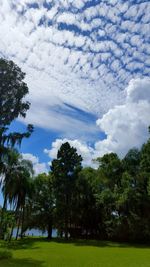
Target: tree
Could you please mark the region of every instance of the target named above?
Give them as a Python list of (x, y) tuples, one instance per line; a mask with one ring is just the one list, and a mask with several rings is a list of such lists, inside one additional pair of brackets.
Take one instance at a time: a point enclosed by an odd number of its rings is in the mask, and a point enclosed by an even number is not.
[(125, 156), (122, 162), (123, 162), (123, 166), (126, 171), (133, 176), (134, 176), (139, 172), (140, 168), (141, 153), (140, 152), (137, 148), (133, 148), (128, 151), (128, 152)]
[(26, 202), (28, 198), (32, 196), (33, 182), (33, 177), (32, 177), (34, 173), (33, 168), (32, 162), (31, 162), (28, 160), (21, 159), (20, 161), (20, 165), (18, 170), (18, 174), (15, 178), (14, 176), (14, 181), (12, 181), (14, 190), (13, 191), (14, 198), (16, 198), (16, 213), (18, 213), (18, 229), (17, 233), (16, 238), (17, 239), (19, 228), (21, 222), (21, 237), (23, 237), (24, 229), (24, 222), (25, 216)]
[(29, 215), (27, 211), (26, 217), (26, 228), (30, 228), (35, 227), (40, 229), (44, 231), (46, 230), (48, 234), (47, 238), (50, 239), (52, 238), (52, 229), (54, 222), (53, 223), (54, 215), (54, 207), (55, 209), (54, 203), (54, 199), (53, 184), (52, 177), (51, 173), (47, 174), (43, 173), (44, 174), (40, 174), (34, 179), (33, 188), (33, 193), (27, 204), (27, 210), (29, 213)]
[[(8, 173), (11, 169), (8, 166), (12, 167), (10, 160), (11, 148), (16, 145), (20, 145), (23, 138), (25, 137), (29, 137), (33, 130), (33, 126), (29, 124), (26, 131), (22, 133), (16, 132), (10, 132), (9, 128), (11, 124), (16, 118), (21, 117), (25, 117), (26, 113), (30, 106), (29, 102), (25, 100), (25, 97), (28, 93), (28, 87), (24, 81), (25, 75), (17, 65), (13, 61), (9, 61), (1, 58), (0, 61), (0, 175), (4, 177), (3, 184), (3, 189), (5, 192), (4, 194), (5, 198), (3, 210), (5, 209), (6, 199), (6, 190), (9, 182), (4, 180), (8, 178)], [(3, 213), (3, 211), (1, 217), (1, 223), (2, 221)], [(7, 165), (6, 162), (10, 162)], [(13, 173), (13, 167), (11, 170)], [(7, 171), (6, 164), (8, 168)]]
[(7, 208), (8, 200), (11, 205), (14, 201), (13, 186), (12, 182), (16, 177), (18, 174), (18, 166), (20, 154), (15, 150), (11, 149), (8, 149), (7, 152), (3, 158), (3, 175), (1, 178), (1, 186), (4, 200), (1, 215), (0, 225), (1, 227), (0, 231), (0, 235), (3, 239), (4, 238), (4, 234), (6, 230), (7, 226), (4, 219), (5, 218), (5, 214), (7, 210)]
[(0, 173), (4, 172), (3, 171), (3, 157), (7, 155), (7, 151), (8, 147), (13, 146), (16, 144), (21, 144), (22, 139), (25, 137), (29, 137), (33, 130), (33, 125), (27, 125), (27, 131), (23, 133), (15, 132), (8, 132), (10, 124), (14, 120), (19, 117), (25, 117), (26, 113), (30, 106), (30, 103), (23, 98), (28, 94), (28, 87), (24, 81), (25, 75), (17, 65), (13, 61), (9, 61), (1, 58), (0, 61)]
[(106, 154), (102, 157), (97, 159), (97, 160), (99, 163), (99, 167), (98, 169), (100, 176), (103, 180), (103, 184), (106, 184), (112, 191), (116, 186), (119, 187), (120, 185), (121, 177), (123, 170), (122, 162), (121, 161), (116, 153), (109, 153), (111, 154)]
[(143, 171), (150, 174), (150, 139), (142, 146), (141, 153), (141, 159), (140, 166)]
[(104, 232), (104, 236), (110, 239), (113, 237), (116, 230), (117, 224), (116, 226), (117, 222), (116, 217), (117, 219), (116, 201), (121, 185), (121, 179), (123, 171), (123, 166), (121, 161), (116, 153), (108, 153), (110, 154), (106, 154), (100, 158), (96, 159), (99, 163), (98, 174), (100, 187), (99, 194), (97, 194), (97, 204), (99, 207), (103, 216), (102, 222), (102, 227)]
[(82, 158), (81, 156), (77, 154), (77, 152), (76, 148), (69, 146), (71, 145), (67, 142), (63, 144), (62, 145), (58, 151), (57, 155), (57, 159), (53, 159), (51, 168), (54, 179), (54, 190), (56, 201), (56, 206), (58, 226), (57, 226), (60, 231), (64, 231), (66, 240), (68, 238), (69, 228), (70, 226), (71, 228), (72, 220), (72, 214), (73, 206), (72, 208), (73, 197), (73, 193), (76, 179), (78, 174), (82, 167), (81, 166)]
[(3, 215), (7, 208), (7, 204), (9, 201), (9, 204), (13, 206), (13, 209), (15, 210), (16, 218), (18, 215), (18, 228), (17, 235), (18, 237), (18, 233), (21, 220), (22, 221), (21, 234), (22, 236), (24, 219), (25, 203), (26, 197), (30, 195), (32, 187), (32, 182), (31, 178), (33, 174), (33, 167), (31, 162), (27, 160), (24, 160), (20, 154), (14, 149), (9, 149), (7, 155), (5, 163), (4, 161), (5, 171), (2, 182), (2, 190), (4, 198), (4, 202), (3, 206), (1, 219), (1, 223), (3, 223)]
[(30, 104), (26, 101), (23, 99), (26, 94), (28, 94), (28, 88), (25, 82), (23, 81), (25, 77), (25, 75), (17, 65), (11, 61), (8, 61), (4, 59), (0, 59), (0, 108), (1, 106), (0, 113), (0, 126), (5, 126), (10, 125), (11, 122), (19, 116), (21, 116), (25, 117), (26, 113), (26, 112), (29, 108)]
[(74, 200), (76, 209), (75, 207), (74, 215), (73, 219), (75, 226), (73, 230), (75, 234), (74, 237), (77, 237), (96, 238), (100, 236), (101, 212), (99, 208), (97, 207), (96, 203), (97, 195), (99, 192), (99, 181), (97, 175), (97, 170), (94, 169), (90, 167), (86, 167), (81, 170), (78, 176), (76, 183), (76, 188)]

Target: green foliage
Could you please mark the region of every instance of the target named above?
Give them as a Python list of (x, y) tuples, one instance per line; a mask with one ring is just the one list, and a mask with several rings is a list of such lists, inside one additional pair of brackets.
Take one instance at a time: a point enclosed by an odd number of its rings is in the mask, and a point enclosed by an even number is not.
[(133, 176), (134, 176), (138, 173), (140, 168), (141, 154), (139, 150), (135, 148), (131, 149), (130, 149), (126, 155), (123, 160), (123, 165), (125, 170)]
[[(5, 219), (5, 214), (7, 215), (8, 214), (7, 209), (7, 204), (9, 203), (13, 208), (15, 216), (15, 217), (18, 222), (22, 220), (22, 228), (23, 226), (24, 215), (24, 211), (26, 200), (26, 198), (30, 196), (32, 189), (32, 180), (31, 178), (33, 174), (33, 167), (31, 163), (31, 162), (24, 160), (20, 154), (15, 150), (13, 149), (9, 149), (5, 158), (4, 167), (5, 167), (5, 171), (3, 175), (3, 179), (1, 182), (2, 191), (4, 198), (4, 202), (2, 210), (0, 224), (1, 222), (1, 229), (0, 234), (4, 237), (6, 229), (7, 229), (7, 223)], [(15, 221), (14, 223), (13, 220), (11, 226), (15, 225)]]
[(43, 173), (34, 178), (32, 189), (33, 193), (31, 197), (28, 201), (26, 205), (26, 214), (25, 225), (25, 229), (35, 227), (40, 229), (44, 231), (47, 230), (48, 234), (48, 238), (51, 239), (52, 235), (52, 228), (54, 224), (54, 207), (55, 209), (54, 202), (54, 197), (52, 175)]
[[(4, 210), (4, 211), (1, 210), (0, 213), (0, 218), (2, 218), (1, 223), (1, 235), (2, 233), (5, 240), (9, 240), (10, 234), (10, 232), (11, 228), (15, 221), (15, 214), (13, 212)], [(1, 213), (3, 212), (3, 214)]]
[(70, 222), (70, 227), (71, 227), (72, 221), (73, 205), (74, 199), (73, 194), (77, 177), (78, 174), (81, 169), (81, 163), (82, 159), (80, 155), (77, 154), (76, 148), (71, 147), (69, 143), (67, 142), (63, 144), (62, 145), (59, 150), (57, 155), (57, 159), (53, 159), (51, 168), (54, 181), (54, 191), (56, 202), (56, 208), (57, 228), (61, 231), (59, 232), (64, 231), (65, 233), (65, 237), (68, 238), (68, 226)]
[(4, 163), (5, 169), (3, 179), (1, 183), (2, 185), (2, 191), (4, 196), (5, 202), (4, 208), (6, 208), (8, 200), (11, 205), (13, 203), (17, 210), (18, 209), (25, 203), (25, 198), (28, 193), (30, 190), (31, 186), (31, 182), (30, 177), (32, 176), (33, 172), (33, 167), (30, 161), (27, 161), (21, 158), (23, 157), (16, 151), (18, 150), (10, 149), (9, 148), (6, 159)]
[(10, 132), (9, 128), (11, 123), (18, 117), (25, 117), (26, 113), (30, 106), (30, 102), (25, 101), (25, 97), (28, 93), (28, 87), (24, 81), (25, 75), (21, 70), (14, 62), (10, 61), (0, 58), (0, 180), (0, 184), (4, 197), (4, 203), (0, 220), (0, 236), (4, 236), (3, 226), (2, 226), (5, 221), (4, 214), (7, 207), (7, 203), (13, 204), (16, 210), (23, 209), (25, 202), (25, 198), (29, 189), (29, 181), (31, 167), (29, 162), (22, 160), (18, 152), (12, 149), (16, 145), (20, 145), (23, 138), (26, 137), (26, 138), (30, 136), (33, 130), (33, 126), (28, 124), (26, 132), (22, 133), (18, 132)]
[(147, 143), (143, 145), (143, 146), (141, 150), (141, 159), (140, 166), (143, 172), (144, 171), (148, 173), (150, 173), (150, 138)]
[(0, 250), (0, 260), (4, 260), (12, 258), (12, 253), (10, 251), (6, 250)]
[(96, 199), (97, 193), (99, 190), (99, 183), (98, 179), (96, 179), (97, 175), (97, 171), (91, 168), (92, 167), (87, 167), (83, 169), (82, 169), (78, 176), (76, 183), (76, 187), (74, 207), (74, 220), (73, 220), (75, 224), (80, 230), (80, 232), (78, 230), (78, 234), (80, 233), (80, 236), (88, 238), (90, 236), (97, 238), (99, 227), (99, 220), (101, 215), (102, 214), (97, 212)]
[(118, 156), (114, 153), (109, 153), (111, 154), (106, 154), (102, 157), (97, 159), (97, 160), (99, 163), (99, 168), (100, 176), (104, 177), (103, 178), (104, 183), (105, 181), (106, 186), (108, 186), (113, 190), (115, 186), (120, 186), (120, 182), (123, 169), (122, 163)]
[(52, 162), (52, 170), (54, 178), (54, 189), (56, 201), (56, 215), (57, 228), (65, 232), (66, 227), (71, 237), (79, 237), (109, 239), (129, 241), (146, 241), (150, 240), (150, 218), (149, 214), (150, 204), (150, 171), (149, 167), (150, 159), (149, 139), (148, 142), (142, 146), (141, 152), (133, 147), (122, 160), (114, 153), (107, 154), (102, 157), (97, 159), (99, 166), (98, 171), (91, 168), (85, 168), (73, 175), (68, 168), (69, 165), (70, 155), (67, 150), (69, 146), (66, 145), (59, 151), (57, 159)]
[(26, 113), (30, 106), (29, 102), (24, 100), (24, 98), (28, 93), (28, 87), (24, 81), (25, 75), (21, 70), (14, 62), (10, 61), (0, 58), (0, 173), (4, 172), (3, 168), (4, 166), (3, 161), (6, 159), (4, 159), (7, 155), (8, 150), (10, 146), (12, 147), (16, 144), (20, 145), (23, 138), (25, 137), (29, 137), (33, 130), (33, 125), (27, 125), (27, 131), (23, 133), (15, 132), (8, 132), (10, 124), (17, 118), (20, 116), (25, 118)]
[(23, 81), (25, 77), (25, 75), (17, 65), (11, 61), (8, 61), (4, 59), (0, 59), (0, 93), (1, 98), (0, 99), (0, 107), (1, 105), (0, 114), (0, 125), (7, 126), (5, 125), (10, 125), (10, 124), (13, 120), (19, 116), (21, 116), (25, 117), (26, 113), (30, 106), (29, 102), (23, 100), (24, 96), (28, 93), (28, 88), (25, 82)]

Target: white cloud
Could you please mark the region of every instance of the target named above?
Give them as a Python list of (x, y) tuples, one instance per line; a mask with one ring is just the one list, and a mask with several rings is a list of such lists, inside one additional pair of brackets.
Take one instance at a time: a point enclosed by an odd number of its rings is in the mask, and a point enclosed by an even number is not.
[[(124, 4), (117, 1), (110, 1), (104, 0), (100, 3), (93, 5), (86, 0), (79, 0), (71, 1), (63, 0), (57, 1), (55, 0), (46, 2), (52, 4), (52, 7), (48, 8), (44, 5), (45, 1), (23, 0), (19, 2), (15, 0), (0, 0), (0, 55), (13, 60), (27, 73), (26, 80), (30, 90), (29, 99), (32, 105), (25, 121), (41, 127), (59, 131), (69, 139), (74, 135), (76, 138), (80, 138), (80, 132), (82, 129), (82, 137), (86, 135), (86, 139), (90, 137), (97, 129), (94, 121), (89, 123), (78, 116), (72, 116), (72, 112), (66, 109), (66, 104), (99, 117), (115, 106), (123, 104), (125, 100), (125, 88), (130, 79), (135, 78), (141, 78), (145, 75), (149, 75), (150, 68), (148, 63), (149, 57), (149, 23), (150, 5), (149, 1), (144, 1), (145, 3), (134, 4), (132, 1)], [(61, 22), (67, 25), (63, 28), (60, 27)], [(33, 8), (36, 3), (38, 8)], [(139, 16), (143, 17), (139, 21)]]
[(74, 0), (73, 3), (74, 6), (79, 9), (83, 7), (85, 2), (87, 1), (79, 0)]
[(57, 140), (52, 143), (52, 146), (50, 150), (46, 149), (43, 151), (48, 154), (50, 158), (55, 158), (57, 157), (57, 153), (63, 143), (68, 142), (71, 146), (76, 148), (77, 149), (77, 153), (82, 156), (83, 160), (83, 165), (86, 166), (93, 165), (94, 167), (94, 163), (92, 164), (92, 156), (94, 151), (92, 147), (88, 146), (85, 142), (82, 142), (78, 140), (72, 140), (65, 138), (63, 139), (55, 139)]
[(149, 104), (150, 100), (150, 79), (138, 79), (134, 80), (131, 80), (129, 84), (129, 85), (126, 90), (127, 94), (127, 102), (130, 102), (137, 103), (143, 100), (147, 101)]
[(97, 124), (100, 128), (100, 129), (106, 133), (107, 137), (106, 139), (95, 143), (95, 154), (97, 155), (107, 153), (112, 151), (117, 152), (120, 156), (124, 156), (130, 148), (135, 147), (141, 148), (139, 147), (147, 140), (148, 136), (148, 127), (150, 124), (150, 79), (139, 79), (131, 80), (126, 90), (127, 97), (125, 103), (122, 105), (115, 106), (114, 108), (109, 110), (101, 119), (97, 120)]
[(93, 165), (92, 159), (94, 159), (105, 154), (105, 153), (116, 152), (121, 157), (125, 156), (129, 149), (134, 147), (140, 148), (143, 143), (148, 139), (148, 127), (150, 124), (150, 79), (147, 78), (143, 79), (139, 79), (131, 80), (128, 86), (125, 90), (126, 94), (126, 100), (124, 104), (118, 105), (111, 109), (99, 119), (97, 120), (97, 124), (101, 131), (105, 133), (107, 137), (103, 140), (96, 142), (93, 148), (87, 144), (77, 140), (62, 139), (58, 139), (52, 143), (52, 146), (50, 150), (44, 150), (52, 158), (56, 158), (58, 150), (63, 143), (69, 141), (70, 145), (77, 148), (77, 152), (82, 155), (83, 159), (83, 165)]
[(26, 153), (22, 153), (22, 155), (23, 159), (31, 161), (33, 165), (34, 173), (36, 175), (40, 174), (41, 173), (47, 173), (48, 171), (48, 166), (47, 164), (43, 162), (44, 163), (39, 162), (39, 158), (33, 155), (34, 154)]

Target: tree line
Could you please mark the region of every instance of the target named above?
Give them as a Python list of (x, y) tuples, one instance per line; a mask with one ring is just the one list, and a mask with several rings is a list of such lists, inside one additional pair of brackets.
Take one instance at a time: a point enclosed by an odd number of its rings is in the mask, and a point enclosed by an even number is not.
[(3, 206), (0, 211), (0, 237), (11, 240), (13, 229), (17, 227), (16, 239), (18, 238), (19, 230), (21, 228), (21, 238), (27, 229), (32, 228), (36, 228), (47, 231), (49, 240), (52, 236), (52, 229), (56, 228), (59, 238), (79, 238), (109, 240), (146, 242), (150, 240), (150, 138), (139, 150), (135, 148), (129, 150), (122, 160), (116, 153), (110, 153), (96, 159), (98, 165), (97, 169), (82, 166), (82, 157), (77, 152), (76, 148), (70, 146), (68, 142), (64, 143), (58, 151), (56, 159), (53, 160), (48, 174), (44, 173), (37, 176), (34, 175), (32, 163), (30, 161), (24, 160), (17, 150), (17, 145), (22, 143), (23, 138), (29, 138), (33, 130), (33, 126), (29, 124), (25, 133), (10, 132), (10, 124), (19, 116), (25, 117), (26, 113), (31, 104), (23, 99), (29, 91), (24, 81), (25, 75), (18, 66), (11, 61), (0, 59), (0, 164), (0, 168), (1, 188), (4, 198)]

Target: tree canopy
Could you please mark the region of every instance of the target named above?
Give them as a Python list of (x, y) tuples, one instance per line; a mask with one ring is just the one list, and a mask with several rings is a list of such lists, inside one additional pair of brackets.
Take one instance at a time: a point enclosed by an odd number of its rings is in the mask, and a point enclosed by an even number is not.
[(25, 100), (25, 96), (27, 95), (29, 91), (27, 85), (24, 81), (25, 75), (17, 65), (12, 61), (0, 58), (0, 172), (4, 171), (3, 170), (3, 156), (7, 156), (7, 151), (8, 147), (12, 147), (16, 144), (21, 144), (22, 139), (25, 137), (29, 137), (33, 130), (33, 126), (29, 124), (26, 131), (24, 133), (16, 132), (10, 132), (9, 129), (10, 125), (16, 118), (21, 117), (25, 117), (26, 113), (30, 106), (29, 102)]
[[(72, 209), (73, 195), (73, 191), (75, 186), (75, 182), (77, 178), (78, 172), (82, 169), (81, 164), (82, 158), (81, 156), (77, 154), (77, 152), (76, 148), (69, 146), (71, 145), (67, 142), (63, 144), (62, 145), (58, 151), (57, 155), (57, 159), (53, 159), (51, 169), (54, 179), (54, 191), (56, 200), (57, 214), (57, 220), (58, 226), (60, 230), (65, 232), (65, 237), (68, 238), (68, 233), (69, 223), (70, 221), (70, 226), (71, 228), (72, 218)], [(62, 214), (62, 210), (64, 211)]]

